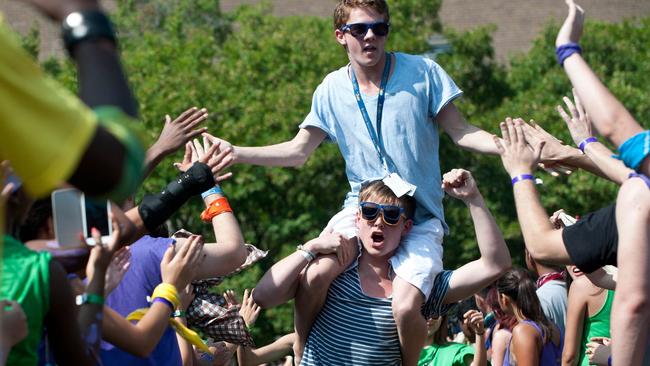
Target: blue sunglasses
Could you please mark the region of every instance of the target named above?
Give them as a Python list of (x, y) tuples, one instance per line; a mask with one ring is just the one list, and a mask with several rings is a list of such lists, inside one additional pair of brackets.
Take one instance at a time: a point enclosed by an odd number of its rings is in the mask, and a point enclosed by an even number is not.
[(363, 219), (370, 221), (372, 221), (376, 219), (380, 212), (382, 213), (382, 219), (384, 223), (390, 226), (393, 226), (398, 224), (402, 215), (403, 217), (404, 208), (394, 205), (385, 205), (379, 204), (372, 202), (364, 202), (359, 203), (361, 214)]
[(358, 38), (365, 37), (369, 29), (372, 29), (373, 33), (377, 36), (381, 37), (385, 36), (389, 33), (390, 25), (389, 23), (382, 21), (383, 22), (367, 23), (362, 23), (346, 24), (339, 29), (343, 32), (349, 31), (353, 37)]

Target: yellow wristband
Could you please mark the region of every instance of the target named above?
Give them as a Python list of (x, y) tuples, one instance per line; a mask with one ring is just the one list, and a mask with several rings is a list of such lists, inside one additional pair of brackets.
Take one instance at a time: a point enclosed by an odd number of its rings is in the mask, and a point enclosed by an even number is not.
[(167, 283), (161, 283), (155, 288), (151, 297), (152, 299), (159, 298), (163, 298), (169, 301), (174, 307), (174, 309), (178, 309), (180, 306), (180, 299), (177, 290), (175, 286)]

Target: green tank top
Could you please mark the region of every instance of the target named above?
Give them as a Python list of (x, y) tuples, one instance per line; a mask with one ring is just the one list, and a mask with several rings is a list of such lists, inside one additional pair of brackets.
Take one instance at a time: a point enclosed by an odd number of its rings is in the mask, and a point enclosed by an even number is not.
[(585, 353), (586, 349), (586, 345), (592, 337), (610, 337), (610, 315), (614, 297), (614, 291), (607, 290), (607, 296), (605, 302), (600, 310), (594, 315), (586, 319), (584, 323), (581, 344), (579, 363), (582, 366), (589, 366), (589, 360)]
[(44, 318), (49, 308), (49, 292), (50, 280), (49, 265), (51, 257), (49, 253), (38, 253), (30, 250), (17, 240), (9, 236), (3, 236), (4, 246), (2, 253), (0, 292), (0, 299), (7, 299), (19, 302), (27, 317), (28, 325), (28, 336), (12, 348), (8, 356), (7, 365), (37, 365), (37, 350), (42, 337)]
[(468, 345), (451, 342), (444, 345), (431, 344), (433, 345), (426, 347), (422, 350), (418, 363), (418, 366), (466, 366), (464, 360), (466, 356), (474, 356), (474, 349)]

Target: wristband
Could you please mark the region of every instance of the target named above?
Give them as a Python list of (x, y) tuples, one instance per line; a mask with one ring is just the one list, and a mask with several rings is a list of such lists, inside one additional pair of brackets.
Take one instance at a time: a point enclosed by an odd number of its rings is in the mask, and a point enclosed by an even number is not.
[(578, 43), (570, 42), (565, 44), (561, 45), (556, 48), (556, 55), (558, 63), (562, 66), (565, 60), (569, 57), (575, 53), (581, 54), (582, 51), (580, 46)]
[(166, 305), (173, 311), (174, 309), (174, 305), (168, 300), (162, 297), (155, 297), (151, 303), (152, 305), (155, 303), (162, 303)]
[(187, 314), (186, 313), (185, 311), (181, 310), (175, 310), (171, 315), (171, 317), (178, 318), (185, 318)]
[(64, 44), (70, 55), (72, 55), (74, 46), (83, 41), (98, 39), (107, 39), (116, 44), (115, 31), (108, 17), (103, 12), (96, 10), (86, 10), (73, 12), (66, 16), (62, 24), (62, 33)]
[(608, 366), (612, 366), (612, 356), (610, 356), (612, 355), (608, 356), (607, 364)]
[(104, 297), (100, 295), (95, 294), (83, 293), (83, 294), (76, 296), (76, 304), (79, 306), (87, 304), (98, 305), (104, 305)]
[(229, 204), (228, 200), (224, 197), (220, 197), (210, 203), (208, 207), (202, 212), (200, 216), (201, 220), (207, 223), (211, 222), (213, 218), (223, 213), (229, 212), (233, 212)]
[(511, 183), (513, 186), (518, 182), (526, 180), (530, 180), (534, 182), (535, 180), (534, 176), (531, 174), (521, 174), (516, 176), (511, 179)]
[(167, 283), (160, 283), (154, 290), (152, 296), (153, 300), (152, 303), (157, 302), (157, 298), (162, 298), (171, 304), (172, 310), (176, 309), (180, 307), (180, 299), (177, 290), (175, 286)]
[(202, 199), (204, 199), (209, 196), (212, 195), (217, 194), (223, 196), (225, 195), (219, 185), (217, 185), (213, 187), (206, 191), (201, 194)]
[(300, 252), (307, 261), (308, 263), (312, 261), (316, 258), (316, 254), (313, 252), (307, 249), (302, 245), (298, 245), (297, 248), (298, 252), (299, 250)]
[(589, 143), (596, 142), (598, 141), (596, 137), (589, 137), (580, 142), (578, 146), (580, 150), (584, 153), (585, 146), (589, 144)]

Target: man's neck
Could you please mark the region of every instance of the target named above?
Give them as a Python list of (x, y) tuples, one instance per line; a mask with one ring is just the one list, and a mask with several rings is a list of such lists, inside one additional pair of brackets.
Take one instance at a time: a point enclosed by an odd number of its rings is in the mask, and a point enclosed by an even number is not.
[(371, 90), (375, 88), (379, 89), (387, 58), (387, 54), (384, 52), (380, 61), (376, 65), (365, 67), (361, 65), (355, 63), (351, 61), (351, 65), (353, 69), (361, 90), (363, 91), (367, 90)]
[(358, 271), (360, 279), (360, 284), (363, 291), (366, 295), (373, 297), (387, 297), (392, 295), (392, 280), (390, 277), (390, 268), (389, 257), (385, 257), (383, 258), (370, 256), (366, 251), (360, 256)]

